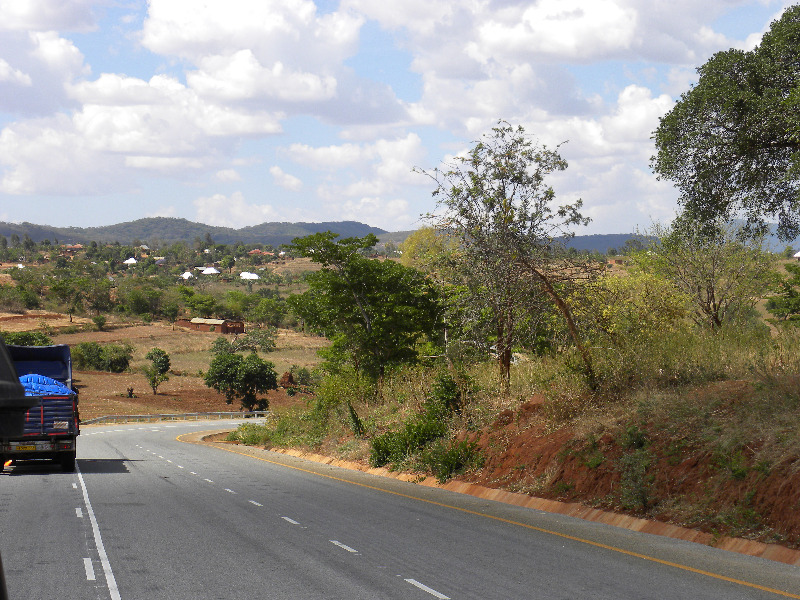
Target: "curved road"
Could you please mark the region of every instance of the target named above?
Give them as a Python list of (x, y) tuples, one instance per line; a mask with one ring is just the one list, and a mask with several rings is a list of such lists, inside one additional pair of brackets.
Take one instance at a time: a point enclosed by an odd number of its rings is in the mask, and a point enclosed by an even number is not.
[(116, 426), (85, 428), (79, 439), (78, 473), (64, 474), (46, 464), (19, 464), (0, 474), (0, 546), (11, 600), (52, 598), (89, 599), (228, 599), (234, 597), (276, 599), (530, 599), (759, 599), (800, 598), (800, 568), (692, 544), (478, 499), (268, 453), (253, 458), (245, 449), (230, 451), (178, 441), (180, 435), (226, 425), (219, 422)]

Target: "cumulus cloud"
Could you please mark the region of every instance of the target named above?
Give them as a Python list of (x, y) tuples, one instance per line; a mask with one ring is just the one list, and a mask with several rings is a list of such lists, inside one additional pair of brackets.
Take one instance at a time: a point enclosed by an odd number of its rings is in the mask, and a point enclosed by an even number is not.
[(23, 1), (9, 1), (0, 3), (0, 31), (63, 31), (86, 32), (93, 30), (96, 26), (96, 22), (91, 10), (93, 6), (102, 3), (95, 0), (71, 0), (67, 2), (63, 0), (27, 0)]
[(89, 72), (82, 54), (73, 43), (54, 32), (27, 32), (5, 31), (0, 30), (0, 111), (27, 116), (44, 116), (58, 110), (75, 108), (77, 104), (66, 94), (66, 86), (76, 78), (86, 76)]
[(1, 58), (0, 61), (0, 82), (6, 82), (22, 86), (32, 86), (32, 80), (29, 75), (17, 69), (12, 68), (10, 64)]
[(208, 197), (202, 197), (195, 200), (194, 205), (196, 209), (196, 220), (207, 224), (239, 228), (259, 224), (265, 222), (277, 220), (278, 214), (270, 204), (252, 204), (247, 202), (241, 192), (236, 192), (229, 196), (218, 194)]
[[(9, 167), (1, 188), (10, 193), (30, 193), (52, 191), (59, 186), (73, 189), (72, 193), (103, 193), (115, 187), (114, 180), (123, 189), (132, 169), (159, 174), (182, 174), (212, 167), (233, 150), (232, 141), (241, 136), (273, 134), (280, 130), (278, 116), (258, 111), (237, 110), (205, 102), (194, 92), (173, 78), (161, 75), (146, 81), (129, 77), (106, 74), (94, 81), (84, 81), (70, 87), (70, 95), (83, 107), (69, 116), (11, 124), (1, 134), (0, 163)], [(64, 155), (55, 160), (50, 156), (60, 148)], [(63, 184), (62, 177), (71, 181)]]
[(303, 182), (298, 178), (290, 174), (286, 173), (278, 166), (272, 166), (269, 170), (276, 184), (285, 189), (292, 191), (299, 191), (303, 186)]

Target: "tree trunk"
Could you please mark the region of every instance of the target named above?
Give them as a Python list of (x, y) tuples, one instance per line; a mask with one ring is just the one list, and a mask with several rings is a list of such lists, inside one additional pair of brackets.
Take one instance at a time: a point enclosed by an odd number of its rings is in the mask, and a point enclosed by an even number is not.
[(574, 319), (568, 306), (558, 293), (549, 278), (545, 273), (533, 266), (528, 265), (530, 272), (539, 279), (547, 296), (551, 299), (565, 320), (571, 337), (582, 358), (588, 381), (590, 388), (594, 390), (597, 384), (595, 375), (592, 364), (591, 354), (584, 344), (581, 337)]

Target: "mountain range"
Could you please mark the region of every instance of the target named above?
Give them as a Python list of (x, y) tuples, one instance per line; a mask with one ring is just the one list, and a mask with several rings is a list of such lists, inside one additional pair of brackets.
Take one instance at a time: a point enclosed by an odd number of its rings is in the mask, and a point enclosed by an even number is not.
[[(398, 246), (412, 231), (390, 232), (355, 221), (308, 223), (271, 222), (237, 229), (194, 222), (181, 218), (151, 217), (112, 225), (97, 227), (59, 227), (35, 224), (27, 222), (17, 223), (0, 222), (0, 234), (8, 238), (16, 234), (21, 240), (26, 234), (37, 243), (47, 239), (54, 243), (66, 244), (87, 243), (92, 241), (128, 245), (143, 243), (155, 246), (182, 241), (191, 244), (197, 239), (205, 239), (207, 233), (215, 243), (230, 244), (240, 242), (247, 244), (270, 244), (276, 247), (282, 244), (290, 244), (294, 238), (329, 230), (343, 237), (362, 237), (370, 233), (377, 235), (381, 243), (391, 242)], [(569, 241), (568, 245), (580, 250), (598, 251), (604, 253), (610, 248), (621, 248), (634, 233), (576, 236)]]
[[(151, 217), (112, 225), (97, 227), (59, 227), (29, 223), (16, 223), (0, 222), (0, 235), (10, 238), (15, 234), (22, 240), (26, 234), (37, 243), (47, 239), (54, 243), (65, 244), (87, 243), (92, 241), (128, 245), (143, 243), (155, 246), (182, 241), (191, 244), (197, 239), (205, 240), (208, 233), (214, 243), (231, 244), (238, 242), (249, 244), (269, 244), (276, 247), (282, 244), (290, 244), (293, 239), (329, 230), (343, 237), (362, 237), (370, 233), (376, 234), (381, 243), (391, 242), (398, 246), (412, 231), (391, 232), (354, 221), (309, 223), (269, 222), (237, 229), (194, 222), (181, 218)], [(643, 237), (633, 233), (610, 234), (578, 235), (566, 241), (568, 246), (580, 250), (597, 251), (604, 254), (611, 248), (621, 249), (629, 239)], [(767, 239), (767, 247), (774, 251), (786, 247), (774, 234)]]
[(78, 227), (58, 227), (28, 223), (14, 223), (0, 222), (0, 234), (8, 238), (15, 234), (21, 239), (26, 234), (37, 243), (47, 239), (54, 243), (69, 244), (96, 242), (130, 245), (135, 242), (156, 245), (173, 243), (183, 241), (191, 244), (196, 238), (205, 239), (207, 233), (215, 243), (228, 244), (239, 242), (247, 244), (261, 243), (276, 246), (291, 243), (294, 238), (330, 230), (344, 237), (362, 237), (370, 233), (385, 234), (385, 230), (352, 221), (309, 223), (272, 222), (236, 229), (228, 227), (208, 225), (180, 218), (152, 217), (107, 226), (82, 228)]

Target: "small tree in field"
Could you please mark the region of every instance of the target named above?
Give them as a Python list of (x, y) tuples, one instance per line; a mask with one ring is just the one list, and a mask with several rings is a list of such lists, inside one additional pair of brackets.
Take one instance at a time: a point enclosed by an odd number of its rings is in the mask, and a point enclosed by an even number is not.
[(232, 404), (234, 399), (239, 399), (244, 410), (266, 410), (268, 406), (268, 399), (258, 396), (272, 389), (277, 389), (277, 376), (272, 363), (261, 359), (254, 352), (245, 357), (239, 354), (232, 352), (221, 351), (216, 353), (204, 378), (207, 386), (212, 388), (225, 396), (227, 404)]
[(151, 361), (152, 365), (144, 367), (144, 372), (149, 384), (153, 391), (153, 394), (157, 394), (157, 390), (160, 384), (169, 379), (167, 374), (170, 368), (170, 359), (168, 354), (163, 350), (159, 348), (153, 348), (146, 354), (145, 358)]

